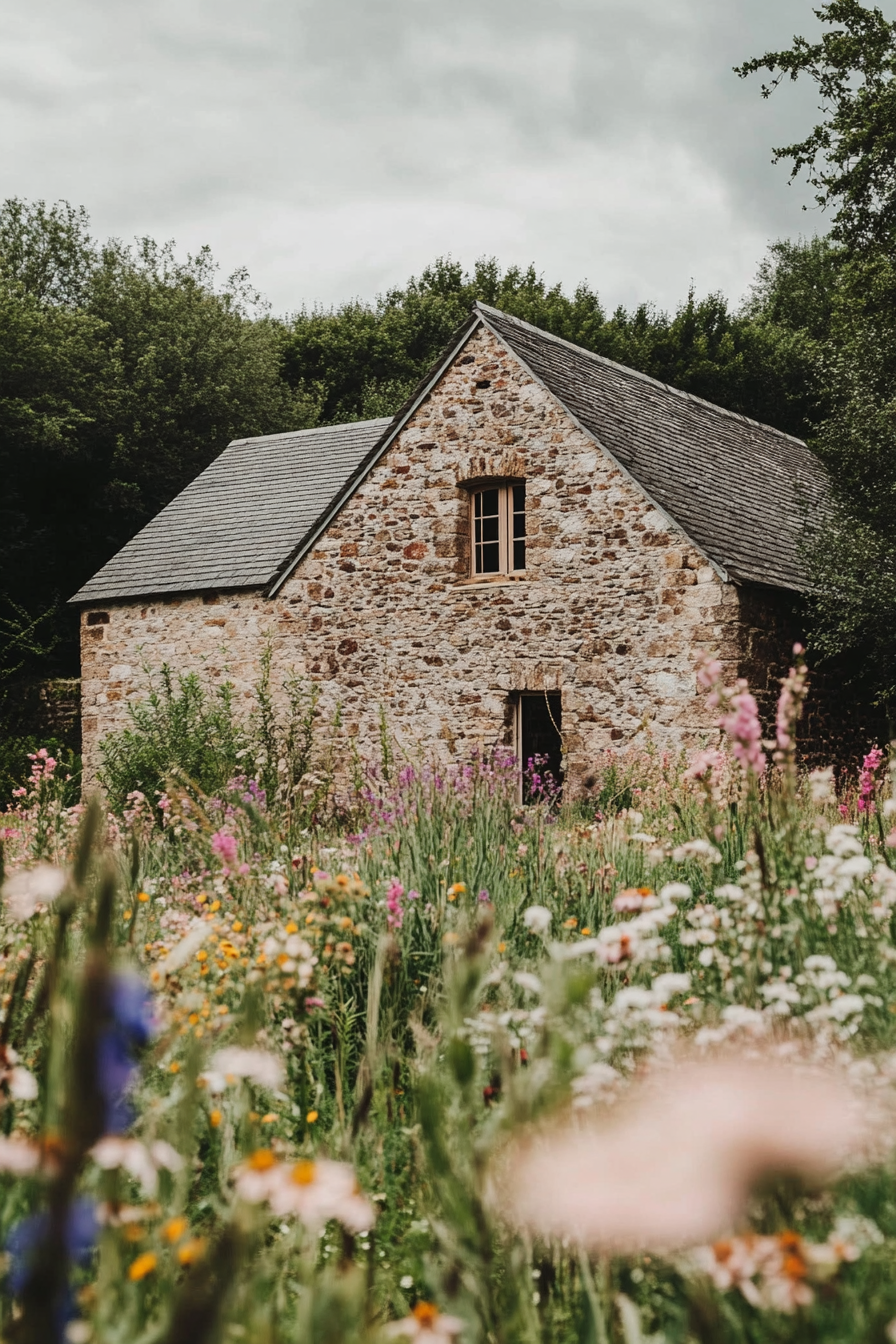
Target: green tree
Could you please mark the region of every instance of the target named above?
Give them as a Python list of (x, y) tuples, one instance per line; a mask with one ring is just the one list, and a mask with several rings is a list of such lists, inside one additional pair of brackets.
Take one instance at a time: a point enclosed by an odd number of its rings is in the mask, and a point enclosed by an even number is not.
[(797, 433), (804, 432), (815, 403), (806, 348), (783, 323), (732, 312), (724, 297), (717, 294), (698, 300), (692, 292), (672, 317), (645, 303), (630, 313), (621, 307), (608, 317), (595, 291), (583, 283), (569, 296), (557, 285), (549, 286), (533, 267), (502, 270), (494, 258), (478, 262), (470, 274), (450, 259), (440, 259), (402, 287), (391, 290), (370, 305), (355, 301), (333, 310), (302, 311), (294, 320), (285, 347), (285, 371), (292, 384), (323, 387), (322, 418), (331, 423), (395, 412), (442, 352), (477, 300), (498, 307), (570, 341), (732, 409)]
[(858, 0), (834, 0), (813, 11), (827, 27), (817, 43), (795, 36), (792, 47), (749, 60), (735, 70), (742, 77), (763, 71), (772, 77), (761, 89), (767, 99), (786, 77), (793, 81), (805, 76), (816, 83), (825, 117), (802, 140), (774, 149), (774, 161), (790, 160), (792, 181), (804, 174), (816, 193), (818, 206), (833, 210), (832, 237), (854, 254), (865, 249), (892, 248), (896, 221), (896, 22), (887, 21), (879, 8), (865, 6)]
[(57, 608), (56, 668), (77, 671), (76, 628), (64, 600), (221, 451), (232, 437), (282, 431), (316, 422), (320, 397), (303, 386), (290, 386), (282, 376), (282, 333), (240, 271), (220, 285), (209, 251), (179, 262), (172, 247), (143, 240), (131, 248), (115, 241), (101, 247), (90, 238), (87, 216), (65, 204), (52, 207), (9, 201), (0, 209), (0, 473), (4, 482), (0, 518), (0, 592), (33, 619), (52, 606)]
[[(877, 699), (891, 706), (896, 696), (896, 360), (896, 55), (896, 24), (855, 0), (837, 0), (814, 11), (827, 27), (816, 44), (797, 37), (787, 51), (770, 52), (739, 67), (740, 76), (764, 70), (773, 77), (762, 89), (768, 97), (784, 78), (814, 80), (821, 97), (823, 120), (801, 141), (775, 151), (775, 158), (791, 162), (791, 176), (806, 173), (822, 208), (833, 210), (831, 241), (804, 258), (805, 270), (791, 266), (773, 301), (781, 308), (796, 307), (810, 323), (817, 346), (825, 409), (811, 442), (830, 473), (833, 507), (823, 518), (807, 518), (806, 551), (814, 582), (814, 641), (821, 654), (860, 654), (861, 677)], [(824, 273), (825, 279), (817, 292), (804, 278)], [(766, 306), (772, 301), (766, 284)]]

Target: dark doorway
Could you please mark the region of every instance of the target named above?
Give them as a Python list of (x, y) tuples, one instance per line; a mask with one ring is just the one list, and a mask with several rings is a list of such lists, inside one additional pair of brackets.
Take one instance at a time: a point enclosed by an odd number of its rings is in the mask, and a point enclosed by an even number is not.
[(522, 795), (525, 802), (559, 799), (562, 786), (562, 715), (561, 694), (557, 692), (521, 693), (518, 708), (518, 739), (522, 773)]

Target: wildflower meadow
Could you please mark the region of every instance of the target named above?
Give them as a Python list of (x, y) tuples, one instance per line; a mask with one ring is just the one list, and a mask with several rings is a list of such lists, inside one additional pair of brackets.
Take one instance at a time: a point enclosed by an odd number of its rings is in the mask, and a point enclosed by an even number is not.
[[(106, 751), (105, 790), (73, 806), (66, 771), (43, 749), (0, 822), (3, 862), (0, 955), (0, 1339), (31, 1344), (372, 1344), (389, 1339), (460, 1344), (701, 1344), (896, 1340), (896, 793), (887, 744), (873, 744), (851, 774), (800, 770), (797, 752), (807, 677), (800, 649), (782, 686), (773, 740), (765, 742), (750, 688), (722, 684), (720, 664), (704, 659), (697, 677), (718, 718), (718, 734), (690, 757), (646, 749), (605, 755), (590, 802), (568, 801), (535, 761), (521, 802), (517, 762), (501, 750), (446, 765), (400, 755), (385, 728), (379, 761), (340, 760), (312, 689), (293, 686), (283, 721), (263, 682), (254, 727), (234, 725), (227, 701), (208, 704), (196, 684), (168, 679)], [(172, 724), (207, 741), (206, 758), (179, 750)]]

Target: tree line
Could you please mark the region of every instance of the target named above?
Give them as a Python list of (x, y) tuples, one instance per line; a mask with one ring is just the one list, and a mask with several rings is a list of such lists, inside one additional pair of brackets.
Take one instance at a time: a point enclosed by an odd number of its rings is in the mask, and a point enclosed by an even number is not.
[(480, 260), (469, 274), (453, 260), (439, 259), (406, 284), (374, 299), (275, 318), (241, 272), (221, 281), (209, 251), (179, 261), (171, 244), (96, 242), (82, 208), (8, 200), (0, 212), (0, 677), (77, 674), (77, 622), (64, 605), (70, 595), (221, 451), (230, 439), (394, 413), (440, 354), (477, 299), (495, 305), (569, 340), (730, 408), (801, 435), (812, 422), (817, 400), (809, 327), (825, 325), (823, 244), (780, 244), (769, 254), (749, 304), (735, 312), (722, 295), (687, 296), (672, 316), (649, 305), (608, 313), (587, 283), (569, 296), (530, 267), (502, 269), (496, 260)]
[(535, 270), (482, 259), (469, 271), (451, 259), (438, 259), (405, 284), (373, 299), (275, 317), (242, 271), (222, 278), (208, 249), (181, 260), (171, 243), (97, 241), (83, 208), (7, 199), (0, 213), (0, 695), (40, 676), (78, 673), (77, 623), (65, 600), (234, 438), (382, 415), (396, 411), (479, 299), (565, 338), (728, 408), (808, 439), (830, 470), (836, 506), (828, 519), (807, 521), (805, 547), (813, 578), (812, 611), (815, 648), (820, 656), (860, 649), (867, 692), (888, 703), (896, 696), (896, 24), (856, 0), (836, 0), (818, 10), (824, 35), (744, 63), (740, 76), (764, 72), (766, 97), (785, 79), (814, 79), (822, 98), (823, 120), (800, 142), (774, 151), (797, 174), (807, 174), (831, 225), (827, 236), (772, 244), (746, 299), (735, 307), (723, 294), (685, 295), (673, 314), (648, 303), (609, 312), (587, 282), (568, 293)]

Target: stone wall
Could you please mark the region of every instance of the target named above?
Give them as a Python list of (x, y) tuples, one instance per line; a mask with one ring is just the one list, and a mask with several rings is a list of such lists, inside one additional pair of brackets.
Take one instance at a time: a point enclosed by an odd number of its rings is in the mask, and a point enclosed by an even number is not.
[[(744, 656), (743, 593), (727, 584), (491, 334), (480, 329), (349, 503), (272, 601), (257, 593), (197, 595), (174, 601), (135, 601), (83, 612), (83, 732), (87, 772), (96, 767), (98, 737), (125, 722), (127, 701), (145, 694), (144, 665), (203, 671), (212, 679), (229, 678), (243, 697), (250, 697), (264, 641), (272, 640), (277, 677), (290, 668), (323, 684), (323, 708), (342, 703), (345, 735), (356, 737), (362, 753), (376, 750), (381, 706), (402, 749), (451, 755), (509, 740), (514, 692), (561, 689), (568, 782), (581, 791), (601, 750), (652, 738), (662, 749), (694, 744), (711, 734), (711, 719), (697, 693), (694, 666), (698, 648), (719, 652), (733, 678)], [(527, 484), (527, 569), (524, 577), (473, 580), (469, 574), (469, 495), (460, 483), (491, 476), (524, 476)]]

